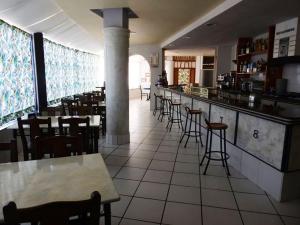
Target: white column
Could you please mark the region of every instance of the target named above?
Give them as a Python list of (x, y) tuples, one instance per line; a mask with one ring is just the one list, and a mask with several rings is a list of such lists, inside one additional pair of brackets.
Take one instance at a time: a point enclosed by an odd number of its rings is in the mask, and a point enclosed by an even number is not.
[(130, 139), (129, 128), (129, 98), (128, 75), (128, 69), (129, 31), (127, 28), (117, 27), (106, 27), (104, 30), (104, 57), (106, 80), (106, 116), (107, 120), (106, 143), (111, 144), (124, 144), (129, 143)]

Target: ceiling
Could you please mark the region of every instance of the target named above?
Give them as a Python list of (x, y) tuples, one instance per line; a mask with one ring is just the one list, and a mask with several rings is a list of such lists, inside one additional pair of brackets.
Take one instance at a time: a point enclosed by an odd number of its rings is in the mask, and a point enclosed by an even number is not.
[(17, 26), (31, 33), (36, 32), (43, 32), (45, 36), (50, 39), (68, 46), (92, 52), (98, 52), (102, 50), (103, 41), (102, 24), (102, 18), (91, 12), (90, 9), (98, 9), (120, 7), (129, 7), (137, 14), (139, 18), (130, 20), (129, 24), (129, 28), (132, 32), (130, 39), (130, 45), (147, 44), (159, 44), (182, 28), (191, 23), (198, 18), (204, 15), (225, 0), (127, 0), (0, 0), (0, 18)]
[[(196, 27), (188, 30), (186, 29), (180, 31), (172, 38), (162, 44), (162, 47), (169, 49), (191, 49), (205, 47), (213, 47), (221, 44), (232, 43), (236, 41), (240, 37), (251, 37), (268, 32), (268, 27), (275, 24), (300, 15), (300, 0), (243, 0), (228, 9), (208, 20), (203, 20), (199, 22), (195, 21), (190, 27)], [(212, 24), (212, 26), (207, 26), (207, 24)]]

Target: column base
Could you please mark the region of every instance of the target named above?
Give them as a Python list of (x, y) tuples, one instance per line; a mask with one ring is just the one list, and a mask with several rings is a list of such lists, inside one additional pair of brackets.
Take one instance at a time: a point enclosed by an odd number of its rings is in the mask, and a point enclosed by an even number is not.
[(122, 135), (112, 135), (106, 134), (106, 144), (117, 145), (127, 144), (130, 143), (130, 134)]

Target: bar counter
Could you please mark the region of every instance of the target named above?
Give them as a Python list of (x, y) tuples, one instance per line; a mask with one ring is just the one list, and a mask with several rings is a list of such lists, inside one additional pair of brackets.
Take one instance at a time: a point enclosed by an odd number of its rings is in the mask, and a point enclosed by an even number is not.
[[(291, 104), (287, 102), (275, 100), (271, 98), (260, 98), (259, 102), (250, 105), (245, 96), (239, 96), (239, 99), (217, 95), (202, 97), (193, 94), (181, 92), (173, 89), (157, 87), (156, 92), (166, 97), (180, 100), (182, 106), (186, 105), (194, 109), (201, 109), (202, 113), (201, 126), (206, 127), (204, 119), (205, 118), (212, 122), (219, 122), (221, 117), (228, 126), (226, 139), (228, 151), (230, 155), (229, 164), (255, 183), (279, 201), (284, 201), (300, 197), (300, 104)], [(214, 146), (218, 147), (218, 139), (214, 137)], [(185, 115), (183, 107), (182, 114)], [(213, 135), (217, 137), (218, 133)]]

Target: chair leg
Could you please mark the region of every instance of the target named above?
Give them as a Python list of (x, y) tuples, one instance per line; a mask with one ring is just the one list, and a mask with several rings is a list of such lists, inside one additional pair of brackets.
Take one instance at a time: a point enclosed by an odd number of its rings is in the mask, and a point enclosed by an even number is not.
[(220, 153), (221, 151), (220, 155), (221, 155), (222, 166), (225, 167), (223, 155), (223, 148), (222, 144), (223, 146), (222, 137), (222, 133), (223, 133), (221, 129), (220, 132)]
[(183, 132), (183, 134), (180, 140), (180, 144), (181, 143), (186, 133), (186, 131), (188, 120), (188, 113), (186, 119), (185, 124), (185, 128)]
[(230, 176), (231, 176), (228, 165), (227, 160), (227, 156), (226, 158), (227, 153), (226, 148), (226, 130), (223, 130), (224, 134), (223, 136), (224, 138), (223, 142), (224, 140), (224, 149), (225, 163), (226, 168), (227, 172), (227, 175)]
[(189, 133), (191, 133), (192, 119), (192, 113), (191, 115), (189, 127), (189, 130), (187, 139), (185, 143), (184, 148), (186, 148), (187, 144), (191, 134)]
[(200, 163), (200, 165), (201, 167), (203, 163), (205, 158), (206, 158), (206, 156), (208, 152), (208, 145), (209, 133), (209, 129), (207, 128), (206, 142), (205, 151), (205, 152)]

